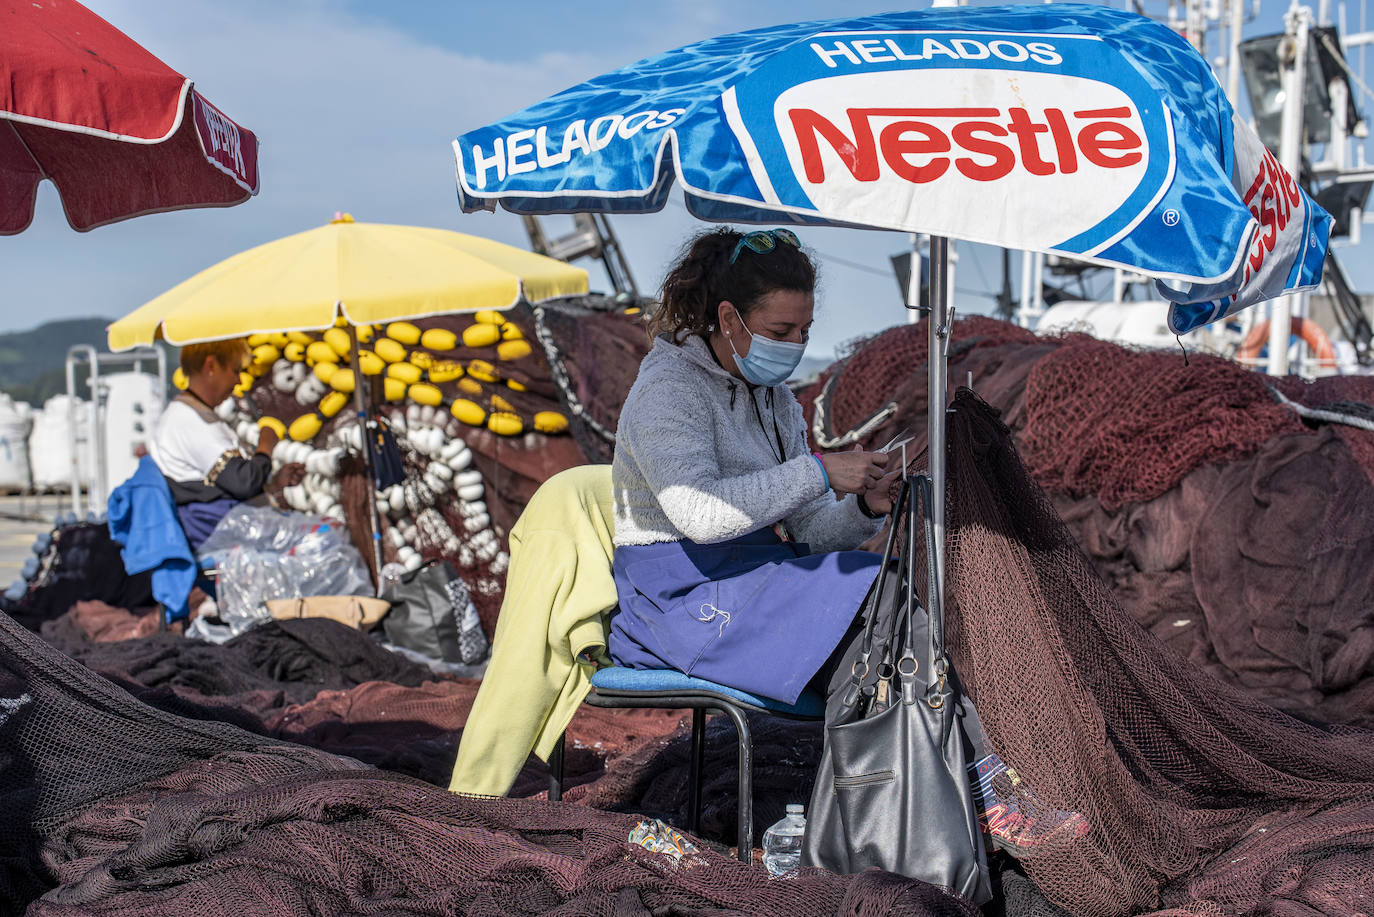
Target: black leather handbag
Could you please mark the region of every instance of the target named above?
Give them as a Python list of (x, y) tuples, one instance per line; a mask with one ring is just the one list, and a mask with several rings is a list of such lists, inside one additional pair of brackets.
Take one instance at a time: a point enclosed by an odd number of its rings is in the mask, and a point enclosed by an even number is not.
[[(927, 477), (904, 479), (894, 509), (885, 555), (890, 558), (904, 512), (906, 537), (898, 567), (902, 577), (894, 614), (880, 615), (891, 564), (883, 564), (866, 606), (862, 637), (849, 651), (850, 678), (828, 699), (824, 747), (804, 838), (802, 863), (846, 874), (876, 867), (948, 888), (979, 905), (991, 899), (986, 858), (971, 792), (960, 724), (960, 705), (944, 644), (940, 585), (937, 581), (933, 527), (928, 512), (932, 485)], [(927, 647), (914, 647), (914, 620), (921, 610), (914, 594), (916, 532), (924, 517), (929, 591), (929, 639)], [(891, 622), (884, 631), (877, 626), (881, 616)]]

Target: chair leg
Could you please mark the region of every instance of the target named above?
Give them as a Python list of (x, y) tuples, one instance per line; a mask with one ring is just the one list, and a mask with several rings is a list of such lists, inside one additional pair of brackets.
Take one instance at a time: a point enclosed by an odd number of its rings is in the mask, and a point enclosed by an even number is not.
[(723, 710), (732, 720), (737, 730), (738, 742), (738, 858), (745, 864), (752, 864), (753, 817), (752, 792), (752, 736), (743, 710), (732, 705), (724, 705)]
[(566, 734), (560, 736), (552, 751), (548, 760), (549, 772), (549, 800), (555, 802), (561, 801), (564, 773), (564, 757)]
[(700, 833), (704, 760), (705, 725), (707, 710), (703, 708), (693, 708), (692, 734), (689, 763), (688, 830), (695, 835)]

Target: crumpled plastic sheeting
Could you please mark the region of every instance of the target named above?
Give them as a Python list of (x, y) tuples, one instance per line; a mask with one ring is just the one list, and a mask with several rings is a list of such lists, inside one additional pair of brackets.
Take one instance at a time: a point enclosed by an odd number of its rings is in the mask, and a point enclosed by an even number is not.
[(216, 581), (218, 617), (229, 627), (229, 635), (236, 636), (272, 618), (265, 605), (268, 600), (320, 595), (373, 595), (369, 571), (351, 542), (345, 525), (320, 517), (240, 504), (224, 517), (201, 547), (198, 556), (213, 558), (219, 573)]

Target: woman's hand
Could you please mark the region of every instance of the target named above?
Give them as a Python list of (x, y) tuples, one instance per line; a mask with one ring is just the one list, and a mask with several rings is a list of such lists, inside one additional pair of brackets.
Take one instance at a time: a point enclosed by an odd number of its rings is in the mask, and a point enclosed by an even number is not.
[(885, 474), (874, 486), (862, 494), (864, 503), (872, 513), (881, 514), (889, 514), (892, 509), (891, 484), (903, 470), (899, 467)]
[(885, 470), (890, 457), (887, 453), (865, 452), (857, 444), (852, 451), (828, 454), (821, 457), (832, 490), (839, 494), (865, 494), (877, 486), (885, 476)]

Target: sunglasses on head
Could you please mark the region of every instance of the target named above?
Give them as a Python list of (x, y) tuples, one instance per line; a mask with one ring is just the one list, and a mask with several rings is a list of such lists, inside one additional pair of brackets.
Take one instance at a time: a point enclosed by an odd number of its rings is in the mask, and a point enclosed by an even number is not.
[(746, 248), (758, 254), (765, 254), (773, 250), (779, 240), (800, 249), (800, 241), (793, 232), (784, 228), (777, 228), (771, 230), (753, 231), (744, 235), (736, 245), (729, 260), (729, 264), (734, 264), (741, 252)]

